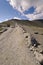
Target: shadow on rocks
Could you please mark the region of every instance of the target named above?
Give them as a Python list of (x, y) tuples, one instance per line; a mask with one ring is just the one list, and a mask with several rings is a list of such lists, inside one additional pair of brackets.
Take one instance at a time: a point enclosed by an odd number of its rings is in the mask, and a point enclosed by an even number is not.
[(43, 65), (43, 61), (41, 61), (40, 64)]
[(41, 44), (39, 43), (38, 42), (34, 37), (33, 37), (31, 38), (32, 46), (37, 47), (39, 47), (37, 46)]

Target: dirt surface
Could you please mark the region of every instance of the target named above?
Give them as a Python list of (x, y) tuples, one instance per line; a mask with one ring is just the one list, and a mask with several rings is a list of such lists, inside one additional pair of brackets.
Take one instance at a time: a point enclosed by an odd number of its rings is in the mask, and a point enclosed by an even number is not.
[[(21, 27), (17, 26), (16, 28), (10, 28), (5, 32), (1, 35), (0, 36), (0, 65), (40, 65), (36, 59), (35, 58), (31, 51), (29, 49), (27, 45), (27, 41), (26, 36), (25, 38), (26, 34), (25, 36), (26, 32), (25, 34), (24, 31)], [(30, 42), (29, 43), (29, 45), (31, 41), (30, 40), (30, 35), (28, 32), (29, 39), (28, 39)]]
[[(37, 27), (36, 27), (32, 26), (34, 27), (30, 26), (32, 27), (26, 26), (23, 25), (24, 30), (31, 34), (37, 41), (37, 42), (41, 44), (41, 45), (43, 49), (43, 28)], [(39, 34), (34, 34), (37, 33)]]

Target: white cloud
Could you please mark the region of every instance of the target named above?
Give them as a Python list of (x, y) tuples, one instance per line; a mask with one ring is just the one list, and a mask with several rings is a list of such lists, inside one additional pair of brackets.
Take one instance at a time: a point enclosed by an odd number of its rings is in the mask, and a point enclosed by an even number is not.
[(14, 17), (14, 19), (16, 19), (20, 20), (22, 19), (18, 17)]
[(10, 19), (2, 19), (1, 21), (0, 19), (0, 23), (2, 23), (4, 21), (8, 21)]
[[(32, 6), (35, 7), (35, 12), (32, 14), (24, 15), (31, 19), (34, 19), (41, 18), (43, 15), (43, 0), (7, 0), (12, 7), (15, 8), (19, 11), (23, 13), (24, 14), (23, 12), (28, 9)], [(40, 16), (39, 17), (39, 15), (40, 15)], [(33, 18), (31, 18), (31, 17), (32, 17)]]
[(5, 21), (8, 21), (10, 19), (5, 19)]
[(29, 20), (41, 19), (43, 19), (43, 13), (39, 13), (41, 14), (31, 14), (25, 15), (28, 19), (29, 17)]

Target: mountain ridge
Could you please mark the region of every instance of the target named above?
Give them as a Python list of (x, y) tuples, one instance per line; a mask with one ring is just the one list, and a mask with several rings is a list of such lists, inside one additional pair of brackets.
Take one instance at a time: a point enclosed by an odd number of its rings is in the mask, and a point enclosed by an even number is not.
[(13, 25), (16, 23), (29, 26), (34, 26), (43, 27), (43, 19), (31, 20), (33, 21), (27, 20), (22, 20), (14, 19), (10, 19), (10, 20), (2, 22), (3, 23), (0, 23), (0, 25), (3, 24), (5, 24), (8, 25), (6, 24)]

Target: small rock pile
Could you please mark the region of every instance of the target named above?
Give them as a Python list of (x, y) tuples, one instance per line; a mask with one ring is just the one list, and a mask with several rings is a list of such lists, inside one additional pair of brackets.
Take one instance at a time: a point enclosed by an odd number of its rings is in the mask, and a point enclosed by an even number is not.
[(38, 62), (42, 65), (43, 65), (43, 50), (41, 46), (34, 37), (31, 37), (31, 42), (32, 43), (28, 44), (28, 48), (31, 49), (29, 50), (33, 52), (34, 56)]

